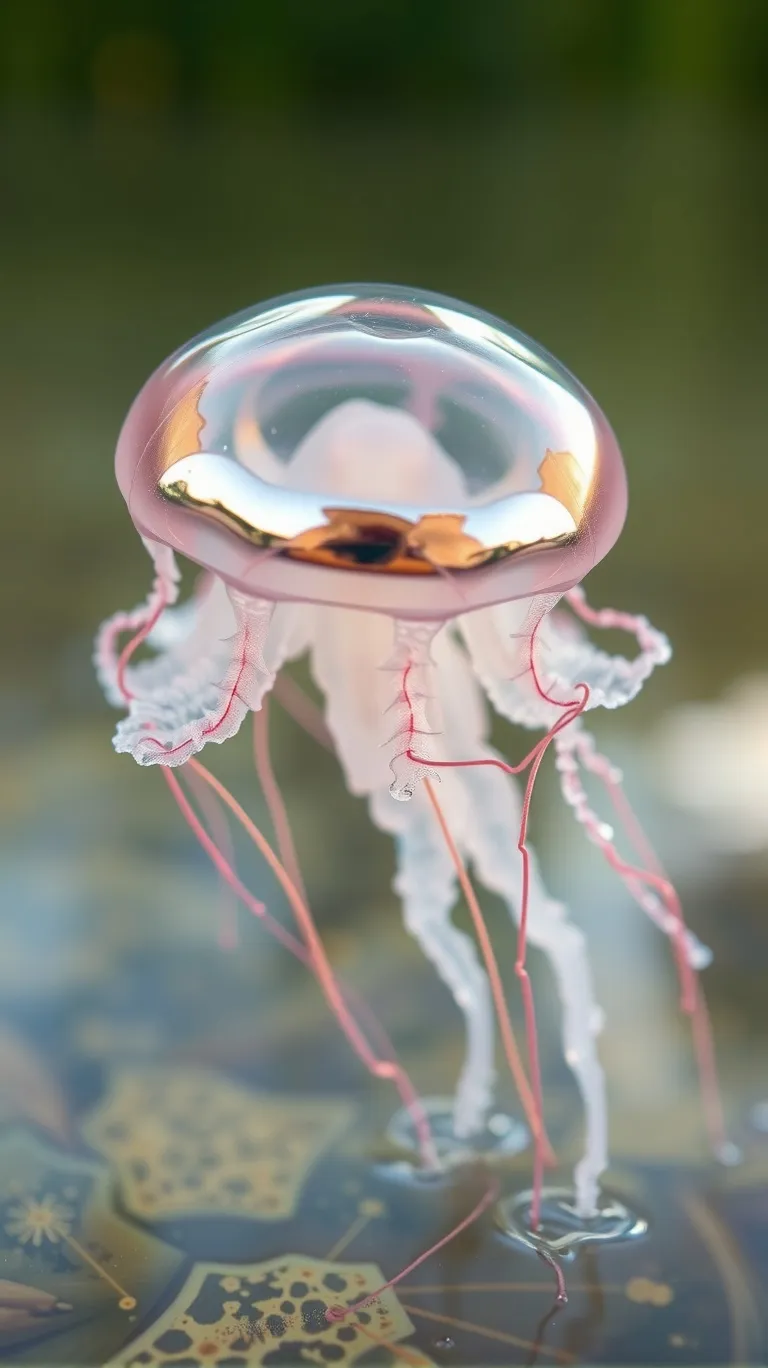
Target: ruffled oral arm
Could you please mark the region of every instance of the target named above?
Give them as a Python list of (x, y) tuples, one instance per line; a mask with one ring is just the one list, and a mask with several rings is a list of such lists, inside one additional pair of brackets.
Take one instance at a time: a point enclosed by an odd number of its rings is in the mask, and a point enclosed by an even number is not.
[[(156, 579), (146, 603), (132, 613), (115, 615), (100, 631), (96, 652), (99, 674), (110, 700), (128, 708), (128, 713), (118, 726), (114, 741), (117, 751), (131, 753), (140, 764), (180, 765), (210, 742), (219, 743), (236, 733), (248, 711), (258, 709), (284, 659), (306, 647), (306, 633), (301, 609), (291, 604), (278, 606), (231, 591), (213, 577), (207, 577), (191, 603), (167, 613), (177, 596), (178, 574), (172, 552), (156, 543), (147, 543), (156, 567)], [(132, 667), (121, 662), (117, 640), (125, 631), (157, 645), (166, 643), (155, 658)]]
[[(493, 1018), (488, 984), (472, 939), (452, 925), (451, 914), (456, 898), (456, 875), (451, 857), (420, 780), (426, 774), (445, 779), (440, 786), (441, 800), (456, 839), (460, 842), (466, 822), (463, 788), (452, 773), (432, 770), (409, 759), (406, 752), (411, 747), (434, 758), (443, 753), (439, 711), (435, 705), (434, 671), (429, 648), (436, 632), (432, 625), (399, 624), (379, 615), (335, 609), (315, 611), (311, 653), (313, 676), (326, 697), (326, 718), (351, 792), (368, 797), (373, 824), (396, 837), (397, 867), (394, 889), (401, 899), (405, 924), (450, 990), (467, 1023), (468, 1049), (457, 1090), (454, 1115), (457, 1134), (469, 1135), (480, 1130), (492, 1101), (495, 1075)], [(409, 705), (415, 709), (419, 724), (412, 733)], [(407, 669), (409, 674), (407, 701), (402, 682)]]
[(575, 687), (582, 682), (589, 687), (588, 710), (600, 706), (615, 709), (633, 700), (657, 665), (666, 663), (672, 654), (668, 639), (643, 618), (606, 610), (596, 613), (587, 608), (581, 589), (575, 589), (566, 598), (582, 620), (590, 625), (621, 628), (635, 635), (640, 649), (634, 660), (602, 651), (590, 641), (582, 625), (548, 599), (513, 602), (462, 616), (459, 623), (476, 672), (495, 709), (516, 724), (532, 728), (550, 728), (563, 710), (540, 696), (531, 668), (531, 653), (533, 649), (536, 671), (545, 691), (565, 703), (573, 700)]
[(127, 689), (121, 665), (120, 638), (130, 633), (146, 639), (161, 620), (164, 613), (175, 604), (178, 597), (179, 572), (173, 551), (169, 547), (148, 538), (141, 539), (153, 562), (155, 573), (151, 590), (145, 601), (130, 611), (120, 610), (109, 617), (99, 628), (94, 647), (94, 664), (98, 680), (107, 699), (114, 707), (125, 707)]

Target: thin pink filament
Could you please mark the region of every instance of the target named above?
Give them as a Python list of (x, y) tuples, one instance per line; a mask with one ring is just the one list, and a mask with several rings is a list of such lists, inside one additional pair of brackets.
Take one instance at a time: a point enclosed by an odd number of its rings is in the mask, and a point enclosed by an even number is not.
[[(214, 794), (194, 775), (189, 775), (188, 783), (203, 814), (216, 845), (234, 870), (234, 848), (226, 818)], [(238, 947), (237, 903), (234, 899), (233, 891), (225, 879), (221, 879), (217, 936), (219, 948), (224, 951), (232, 951)]]
[(420, 1099), (404, 1069), (395, 1060), (379, 1058), (373, 1051), (348, 1008), (334, 976), (309, 908), (268, 842), (241, 806), (218, 779), (195, 758), (186, 762), (219, 796), (247, 832), (272, 870), (286, 895), (302, 932), (316, 977), (329, 1005), (354, 1051), (372, 1074), (393, 1083), (413, 1120), (423, 1158), (430, 1167), (436, 1165), (437, 1159), (427, 1117)]
[(157, 603), (144, 622), (123, 649), (117, 661), (116, 676), (117, 686), (126, 701), (130, 701), (133, 696), (127, 686), (125, 677), (128, 665), (136, 650), (150, 634), (167, 606), (167, 599), (161, 592)]
[[(208, 835), (185, 796), (176, 774), (164, 766), (163, 774), (182, 813), (219, 872), (251, 911), (265, 922), (268, 929), (301, 961), (314, 969), (310, 951), (270, 916), (262, 903), (258, 902), (242, 884)], [(485, 1193), (468, 1215), (464, 1218), (443, 1237), (405, 1267), (394, 1277), (350, 1308), (335, 1308), (326, 1313), (329, 1321), (344, 1319), (353, 1312), (368, 1304), (397, 1283), (459, 1235), (479, 1218), (497, 1198), (499, 1190), (498, 1180), (492, 1177)], [(207, 783), (214, 779), (199, 762), (191, 762)], [(403, 1101), (413, 1115), (412, 1100), (404, 1097)], [(222, 787), (214, 780), (212, 787), (217, 793)], [(560, 1271), (556, 1268), (559, 1290), (562, 1278)], [(226, 801), (225, 791), (219, 795)], [(432, 1149), (431, 1135), (428, 1144)]]
[[(672, 940), (680, 990), (680, 1008), (690, 1019), (703, 1107), (712, 1146), (717, 1153), (727, 1145), (727, 1139), (710, 1016), (704, 993), (695, 966), (691, 964), (687, 951), (685, 918), (679, 897), (674, 886), (665, 876), (661, 865), (620, 785), (613, 779), (610, 766), (604, 756), (588, 757), (579, 750), (578, 757), (587, 769), (601, 779), (633, 845), (648, 868), (635, 868), (622, 860), (613, 844), (604, 838), (597, 829), (591, 834), (609, 864), (620, 876), (632, 892), (632, 880), (636, 879), (656, 890), (673, 919), (675, 929)], [(636, 636), (642, 645), (643, 623), (633, 615), (612, 609), (594, 610), (586, 601), (582, 592), (572, 592), (566, 597), (574, 613), (588, 625), (622, 630)]]
[[(658, 859), (652, 849), (647, 847), (656, 870), (648, 870), (630, 865), (621, 858), (614, 844), (600, 833), (598, 822), (588, 822), (587, 826), (593, 841), (603, 853), (607, 862), (634, 895), (633, 881), (644, 883), (658, 891), (673, 920), (673, 950), (680, 986), (680, 1008), (690, 1019), (702, 1103), (711, 1145), (717, 1154), (728, 1144), (710, 1017), (705, 997), (695, 966), (691, 964), (686, 945), (686, 925), (678, 895), (670, 881), (664, 877)], [(635, 829), (640, 832), (643, 842), (648, 843), (623, 792), (610, 776), (610, 768), (602, 755), (589, 758), (579, 753), (578, 757), (587, 769), (601, 779), (621, 818), (625, 808), (631, 819), (628, 831), (629, 838), (635, 845)]]
[(334, 753), (334, 747), (330, 732), (319, 708), (304, 692), (300, 685), (283, 671), (277, 678), (273, 687), (273, 694), (282, 707), (302, 729), (329, 752)]
[(253, 739), (255, 768), (264, 795), (274, 828), (281, 860), (303, 901), (307, 902), (306, 891), (286, 807), (272, 765), (269, 746), (269, 701), (265, 696), (260, 710), (253, 714)]
[[(651, 851), (653, 867), (648, 869), (630, 864), (621, 857), (612, 842), (602, 835), (597, 822), (586, 823), (593, 840), (603, 852), (610, 866), (627, 883), (634, 879), (646, 885), (658, 893), (674, 922), (673, 945), (680, 982), (682, 1011), (690, 1015), (695, 1010), (696, 990), (696, 971), (689, 958), (686, 945), (686, 926), (679, 897), (673, 885), (665, 876), (655, 854)], [(590, 771), (602, 780), (611, 797), (613, 786), (608, 775), (603, 773), (599, 764), (593, 764), (577, 749), (576, 758)]]
[[(190, 767), (234, 812), (276, 874), (292, 904), (307, 941), (306, 948), (270, 915), (262, 902), (256, 899), (239, 879), (231, 865), (221, 853), (191, 807), (175, 774), (164, 765), (163, 775), (184, 817), (221, 876), (251, 912), (262, 920), (274, 936), (292, 953), (315, 973), (328, 999), (338, 996), (341, 1009), (340, 1023), (352, 1045), (374, 1075), (392, 1079), (398, 1088), (403, 1103), (413, 1118), (423, 1158), (429, 1167), (437, 1164), (437, 1156), (423, 1107), (406, 1074), (394, 1060), (376, 1060), (351, 1015), (345, 1008), (308, 908), (261, 834), (227, 790), (197, 761), (191, 760)], [(496, 1199), (499, 1191), (498, 1179), (492, 1178), (485, 1194), (469, 1214), (441, 1239), (375, 1293), (365, 1299), (366, 1303), (401, 1280), (473, 1224)], [(121, 658), (124, 670), (133, 652), (151, 629), (152, 621), (140, 630), (125, 649)], [(120, 687), (127, 702), (131, 698), (119, 673)]]
[(204, 827), (185, 795), (176, 773), (167, 767), (162, 767), (162, 773), (182, 814), (219, 874), (252, 914), (260, 919), (273, 936), (291, 953), (305, 963), (310, 964), (309, 954), (300, 941), (271, 916), (263, 903), (254, 897), (243, 883)]
[[(490, 937), (475, 893), (438, 801), (433, 785), (426, 781), (426, 787), (450, 854), (471, 915), (488, 975), (505, 1055), (536, 1143), (541, 1142), (546, 1164), (555, 1163), (555, 1157), (547, 1137), (543, 1119), (523, 1069), (511, 1021), (505, 1000), (502, 980)], [(315, 706), (292, 680), (293, 690), (290, 698), (278, 693), (278, 699), (294, 719), (322, 744), (327, 744), (322, 736), (323, 723)], [(496, 760), (456, 762), (420, 761), (426, 765), (456, 765), (492, 764), (514, 773), (529, 763), (542, 746), (540, 741), (520, 767), (514, 768)], [(405, 672), (402, 690), (410, 711), (411, 707), (407, 686), (408, 666)], [(553, 736), (565, 723), (562, 718), (552, 732)], [(415, 733), (411, 711), (409, 738)], [(407, 750), (410, 760), (417, 760), (416, 756)]]
[[(261, 710), (255, 713), (253, 730), (255, 767), (273, 824), (280, 858), (304, 902), (308, 903), (305, 885), (285, 802), (272, 765), (269, 742), (269, 716), (268, 699), (264, 698)], [(343, 993), (348, 1005), (359, 1021), (363, 1022), (368, 1035), (378, 1042), (380, 1052), (390, 1060), (396, 1059), (395, 1049), (384, 1028), (370, 1007), (345, 985)], [(312, 711), (315, 707), (303, 694), (297, 684), (302, 699)]]
[[(490, 764), (514, 775), (530, 766), (530, 773), (525, 788), (517, 844), (522, 863), (522, 883), (515, 972), (520, 984), (525, 1018), (528, 1058), (536, 1126), (532, 1126), (534, 1138), (534, 1163), (531, 1210), (531, 1227), (534, 1232), (539, 1228), (546, 1149), (546, 1143), (543, 1117), (543, 1093), (534, 1000), (526, 965), (528, 918), (530, 893), (530, 860), (526, 841), (529, 816), (534, 784), (544, 755), (554, 736), (577, 717), (587, 705), (589, 694), (586, 684), (576, 685), (582, 692), (582, 698), (565, 702), (552, 698), (540, 684), (535, 667), (534, 650), (536, 631), (535, 627), (529, 639), (529, 666), (537, 691), (542, 699), (566, 711), (519, 765), (513, 767), (494, 758), (476, 760), (434, 762), (415, 755), (410, 746), (415, 730), (414, 712), (408, 691), (408, 675), (412, 665), (405, 667), (402, 688), (409, 716), (407, 758), (428, 768), (437, 765), (448, 768)], [(497, 1015), (503, 1032), (503, 1022), (509, 1020), (505, 1004), (501, 1015), (496, 1002)], [(481, 943), (490, 977), (492, 960), (485, 956), (484, 937)]]
[(377, 1299), (386, 1291), (394, 1287), (406, 1277), (478, 1220), (497, 1198), (500, 1191), (500, 1183), (496, 1177), (491, 1177), (485, 1192), (466, 1217), (446, 1234), (405, 1267), (396, 1275), (357, 1302), (347, 1307), (336, 1306), (328, 1309), (326, 1319), (331, 1322), (341, 1321)]
[(554, 1162), (554, 1156), (546, 1135), (541, 1107), (529, 1084), (522, 1065), (504, 995), (503, 984), (489, 933), (465, 866), (451, 833), (432, 783), (426, 778), (425, 787), (457, 874), (473, 923), (488, 974), (506, 1059), (517, 1088), (534, 1137), (535, 1154), (543, 1156), (541, 1162)]
[(553, 1271), (556, 1281), (556, 1302), (561, 1306), (567, 1304), (568, 1297), (565, 1277), (561, 1266), (549, 1250), (541, 1246), (536, 1249), (538, 1257)]
[[(537, 1105), (543, 1115), (543, 1093), (533, 992), (526, 966), (527, 938), (530, 892), (530, 858), (527, 846), (527, 831), (535, 780), (547, 749), (557, 731), (575, 719), (586, 706), (589, 694), (586, 685), (577, 686), (583, 688), (583, 698), (578, 702), (561, 704), (546, 693), (540, 684), (535, 667), (534, 652), (535, 628), (530, 640), (530, 668), (536, 689), (542, 699), (567, 709), (564, 714), (546, 736), (533, 759), (526, 783), (523, 799), (517, 845), (522, 861), (522, 880), (517, 952), (515, 972), (520, 982), (524, 1008), (529, 1055), (529, 1067)], [(539, 1229), (543, 1180), (543, 1156), (534, 1149), (534, 1171), (531, 1210), (531, 1226), (534, 1232)]]
[(652, 845), (626, 796), (622, 786), (613, 776), (612, 767), (606, 757), (600, 754), (596, 754), (587, 760), (586, 755), (582, 758), (586, 768), (601, 780), (629, 840), (648, 871), (664, 877), (664, 870)]
[[(199, 842), (211, 859), (224, 884), (240, 899), (252, 914), (258, 916), (270, 933), (296, 958), (314, 973), (311, 957), (306, 947), (269, 914), (264, 904), (254, 898), (237, 877), (229, 855), (221, 851), (216, 842), (206, 831), (183, 794), (175, 772), (162, 770), (176, 802)], [(392, 1055), (394, 1051), (383, 1029), (366, 1005), (358, 1001), (349, 989), (343, 989), (348, 1003), (361, 1017), (368, 1015), (372, 1029), (377, 1029), (385, 1051)], [(215, 796), (197, 776), (189, 775), (188, 782), (197, 786), (215, 803)]]
[[(226, 788), (196, 760), (190, 759), (187, 764), (226, 804), (245, 828), (282, 885), (301, 927), (307, 945), (308, 963), (344, 1033), (358, 1056), (374, 1076), (392, 1081), (412, 1118), (423, 1160), (430, 1167), (437, 1166), (438, 1160), (425, 1110), (406, 1072), (394, 1058), (382, 1059), (375, 1055), (346, 1005), (335, 979), (308, 906), (261, 833)], [(222, 877), (254, 915), (261, 918), (280, 942), (295, 953), (298, 943), (249, 892), (200, 822), (187, 800), (176, 777), (163, 766), (163, 774), (185, 818)], [(152, 629), (164, 606), (161, 601), (125, 647), (120, 658), (123, 673), (118, 672), (118, 682), (127, 702), (131, 699), (124, 682), (124, 670), (131, 655)], [(226, 707), (231, 706), (244, 665), (247, 648), (247, 632), (244, 637), (240, 670)]]

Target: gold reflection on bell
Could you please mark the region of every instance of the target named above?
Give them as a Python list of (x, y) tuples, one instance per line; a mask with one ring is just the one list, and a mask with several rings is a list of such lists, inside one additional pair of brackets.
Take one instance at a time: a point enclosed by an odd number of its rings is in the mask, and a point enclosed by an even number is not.
[(577, 526), (581, 524), (589, 498), (588, 478), (578, 460), (568, 451), (556, 452), (548, 450), (538, 469), (538, 474), (541, 480), (541, 490), (556, 499), (570, 512)]
[(278, 487), (225, 456), (201, 452), (179, 459), (161, 474), (157, 488), (163, 498), (210, 518), (262, 549), (273, 548), (290, 558), (333, 568), (392, 574), (434, 574), (443, 571), (467, 571), (533, 548), (564, 545), (579, 532), (588, 496), (581, 469), (572, 454), (547, 452), (539, 468), (540, 490), (522, 492), (469, 508), (438, 511), (422, 510), (411, 505), (361, 506), (336, 499), (332, 505), (323, 502), (322, 496)]

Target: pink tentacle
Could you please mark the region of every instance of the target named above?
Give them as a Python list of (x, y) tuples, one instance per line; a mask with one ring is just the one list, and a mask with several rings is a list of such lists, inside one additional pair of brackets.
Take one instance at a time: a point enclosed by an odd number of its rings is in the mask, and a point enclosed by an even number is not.
[(728, 1147), (709, 1016), (705, 998), (698, 980), (694, 959), (696, 945), (687, 929), (679, 897), (673, 885), (665, 876), (655, 855), (651, 850), (651, 869), (631, 864), (621, 857), (614, 843), (612, 830), (599, 817), (590, 804), (579, 774), (579, 764), (605, 782), (609, 792), (617, 786), (616, 774), (605, 757), (596, 752), (592, 737), (580, 729), (576, 733), (556, 741), (557, 763), (563, 796), (589, 838), (600, 850), (609, 865), (619, 876), (635, 900), (671, 939), (679, 980), (681, 1009), (691, 1020), (702, 1099), (711, 1143), (716, 1155), (728, 1153)]
[(345, 1003), (321, 940), (312, 914), (284, 867), (259, 829), (241, 806), (220, 781), (196, 759), (191, 759), (188, 764), (221, 798), (254, 842), (281, 885), (295, 916), (310, 955), (313, 970), (326, 1000), (353, 1049), (372, 1075), (392, 1082), (397, 1089), (403, 1105), (413, 1118), (425, 1160), (429, 1166), (437, 1166), (437, 1157), (424, 1108), (407, 1074), (396, 1061), (379, 1058), (373, 1051)]
[[(632, 662), (619, 657), (613, 658), (618, 680), (630, 691), (618, 701), (623, 702), (635, 695), (656, 667), (667, 663), (671, 657), (671, 646), (665, 634), (653, 627), (646, 617), (609, 608), (595, 609), (588, 604), (583, 588), (577, 585), (566, 593), (565, 599), (577, 617), (586, 625), (603, 629), (619, 630), (634, 636), (639, 648), (639, 655)], [(611, 701), (610, 694), (604, 701), (607, 706), (615, 706), (617, 700)]]
[[(308, 904), (306, 887), (286, 805), (272, 763), (269, 742), (269, 701), (265, 698), (262, 708), (254, 714), (253, 725), (254, 759), (256, 771), (270, 815), (277, 842), (278, 852), (283, 865), (304, 902)], [(376, 1042), (379, 1053), (391, 1062), (396, 1060), (396, 1052), (393, 1043), (371, 1008), (351, 990), (339, 981), (341, 991), (349, 1009), (362, 1024), (370, 1040)]]
[(386, 1291), (394, 1287), (407, 1276), (479, 1219), (498, 1197), (500, 1190), (499, 1180), (495, 1177), (491, 1177), (482, 1196), (466, 1217), (419, 1256), (413, 1260), (395, 1276), (358, 1301), (347, 1307), (335, 1306), (328, 1309), (326, 1319), (331, 1323), (342, 1321), (352, 1314), (374, 1301)]
[[(154, 562), (155, 575), (150, 592), (144, 603), (129, 611), (118, 611), (103, 623), (97, 634), (94, 651), (94, 662), (98, 678), (109, 701), (120, 707), (133, 698), (126, 679), (127, 667), (134, 653), (152, 631), (165, 609), (175, 603), (178, 596), (179, 573), (173, 553), (168, 547), (145, 539), (144, 544)], [(117, 642), (127, 631), (134, 634), (122, 652), (118, 652)]]
[[(201, 783), (197, 775), (189, 774), (188, 784), (203, 815), (216, 845), (234, 871), (235, 865), (234, 846), (226, 817), (215, 796), (207, 786)], [(224, 951), (234, 951), (239, 943), (236, 896), (227, 879), (220, 877), (220, 892), (217, 937), (219, 948)]]
[[(408, 708), (409, 723), (406, 729), (408, 745), (404, 755), (418, 766), (458, 768), (469, 766), (493, 765), (512, 775), (531, 767), (524, 792), (517, 844), (522, 863), (522, 882), (515, 972), (520, 984), (523, 1001), (533, 1105), (530, 1111), (534, 1141), (534, 1164), (531, 1211), (531, 1224), (534, 1231), (539, 1226), (547, 1141), (543, 1118), (543, 1092), (534, 1001), (526, 965), (530, 886), (530, 860), (527, 844), (527, 830), (535, 780), (547, 749), (554, 738), (583, 712), (589, 702), (589, 689), (585, 683), (575, 685), (581, 695), (578, 699), (560, 700), (549, 694), (541, 683), (534, 664), (538, 622), (529, 637), (529, 667), (538, 696), (544, 701), (563, 710), (562, 715), (523, 760), (515, 767), (493, 758), (459, 761), (428, 761), (413, 752), (412, 743), (416, 730), (414, 713), (409, 694), (408, 679), (411, 666), (406, 664), (401, 688)], [(492, 984), (495, 960), (487, 948), (479, 905), (473, 915), (485, 961)], [(505, 1005), (494, 999), (502, 1034), (511, 1027)], [(427, 779), (428, 790), (434, 804), (434, 794)], [(521, 1089), (521, 1099), (526, 1105), (526, 1091)], [(444, 828), (450, 849), (452, 844)], [(516, 1079), (518, 1072), (511, 1066)]]

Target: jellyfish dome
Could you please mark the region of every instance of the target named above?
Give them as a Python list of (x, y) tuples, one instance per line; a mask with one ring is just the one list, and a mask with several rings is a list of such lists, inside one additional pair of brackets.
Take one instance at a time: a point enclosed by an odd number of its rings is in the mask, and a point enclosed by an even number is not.
[[(180, 766), (209, 743), (231, 738), (250, 711), (258, 713), (285, 663), (305, 653), (325, 704), (324, 723), (351, 792), (366, 798), (373, 822), (396, 838), (398, 894), (404, 919), (452, 993), (466, 1021), (467, 1058), (457, 1085), (452, 1124), (459, 1137), (481, 1133), (493, 1097), (495, 1045), (491, 993), (474, 941), (451, 922), (465, 861), (481, 885), (499, 895), (551, 961), (562, 997), (564, 1054), (577, 1079), (585, 1109), (586, 1151), (575, 1178), (580, 1208), (594, 1211), (607, 1149), (603, 1080), (595, 1044), (599, 1023), (582, 934), (547, 891), (523, 839), (529, 796), (518, 793), (513, 771), (489, 745), (487, 702), (514, 723), (544, 731), (553, 743), (564, 796), (596, 844), (609, 853), (609, 834), (590, 808), (579, 774), (603, 763), (581, 721), (586, 708), (626, 704), (669, 653), (668, 642), (641, 617), (589, 609), (579, 584), (619, 537), (627, 506), (625, 474), (616, 439), (595, 400), (550, 354), (502, 321), (444, 296), (392, 286), (343, 284), (290, 295), (243, 312), (200, 335), (165, 361), (140, 390), (119, 437), (116, 466), (119, 487), (155, 567), (155, 583), (146, 603), (103, 624), (95, 659), (107, 696), (126, 711), (114, 743), (143, 765)], [(586, 626), (621, 627), (633, 633), (640, 649), (633, 659), (609, 655), (591, 644)], [(669, 935), (674, 931), (662, 898), (634, 875), (632, 894)], [(177, 552), (204, 571), (192, 600), (178, 607)], [(132, 664), (133, 649), (147, 639), (154, 658)], [(134, 636), (121, 654), (116, 643), (124, 631)]]
[(350, 286), (313, 291), (266, 304), (206, 332), (163, 364), (139, 393), (121, 433), (117, 456), (117, 480), (141, 534), (182, 551), (243, 593), (283, 601), (329, 604), (442, 621), (465, 609), (542, 594), (555, 595), (576, 584), (615, 543), (626, 513), (626, 485), (620, 453), (607, 422), (590, 396), (551, 356), (508, 326), (448, 299), (390, 287)]

